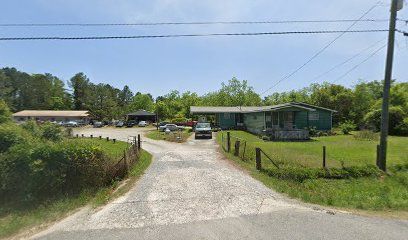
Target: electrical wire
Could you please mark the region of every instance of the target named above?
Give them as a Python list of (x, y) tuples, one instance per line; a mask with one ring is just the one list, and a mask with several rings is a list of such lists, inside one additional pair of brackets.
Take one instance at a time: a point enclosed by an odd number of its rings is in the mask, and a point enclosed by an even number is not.
[(368, 50), (374, 47), (385, 40), (387, 39), (382, 39), (369, 46), (370, 47), (365, 48), (356, 54), (342, 62), (334, 66), (328, 70), (318, 75), (311, 80), (311, 82), (313, 82), (321, 78), (331, 72), (343, 66), (361, 55)]
[(371, 54), (361, 62), (358, 64), (354, 66), (342, 75), (333, 81), (332, 84), (336, 83), (337, 82), (345, 77), (360, 66), (376, 55), (376, 54), (387, 46), (387, 44), (385, 44), (383, 45)]
[[(327, 49), (343, 36), (344, 36), (346, 32), (342, 32), (344, 33), (341, 33), (326, 45), (310, 58), (308, 60), (293, 71), (285, 76), (279, 80), (272, 86), (267, 89), (261, 93), (261, 96), (268, 92), (282, 82), (287, 79), (288, 79), (294, 75), (305, 67), (324, 52)], [(347, 31), (348, 31), (353, 27), (361, 20), (379, 5), (379, 2), (378, 2), (370, 8), (365, 12), (364, 12), (362, 16), (352, 23), (346, 30)]]
[[(91, 27), (114, 26), (147, 26), (170, 25), (202, 25), (241, 24), (276, 24), (309, 23), (333, 23), (354, 22), (358, 20), (352, 19), (334, 19), (332, 20), (282, 20), (260, 21), (213, 21), (191, 22), (157, 22), (123, 23), (1, 23), (0, 27), (59, 27), (66, 26)], [(357, 21), (364, 22), (388, 22), (388, 19), (361, 19)]]
[(385, 29), (363, 29), (361, 30), (329, 30), (307, 31), (291, 31), (269, 32), (264, 32), (242, 33), (219, 33), (197, 34), (181, 34), (159, 35), (145, 35), (123, 36), (95, 36), (73, 37), (60, 37), (56, 36), (36, 37), (0, 37), (0, 41), (17, 41), (40, 40), (97, 40), (120, 39), (131, 39), (154, 38), (168, 38), (191, 37), (200, 37), (223, 36), (249, 36), (272, 35), (282, 35), (305, 34), (330, 34), (339, 33), (343, 34), (348, 33), (364, 33), (385, 32), (389, 31)]

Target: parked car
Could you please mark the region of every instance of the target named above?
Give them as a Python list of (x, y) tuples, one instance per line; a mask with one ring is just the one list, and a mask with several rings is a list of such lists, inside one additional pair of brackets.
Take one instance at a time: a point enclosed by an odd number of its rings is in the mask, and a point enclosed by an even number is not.
[(195, 139), (197, 139), (203, 137), (209, 138), (212, 139), (212, 133), (211, 124), (209, 123), (197, 123), (195, 129)]
[(118, 127), (123, 127), (125, 125), (123, 121), (118, 121), (115, 126)]
[(169, 129), (171, 131), (176, 131), (182, 128), (178, 126), (175, 124), (165, 124), (167, 125), (159, 126), (159, 130), (163, 132), (167, 129)]
[(103, 123), (101, 122), (94, 122), (93, 125), (94, 128), (99, 128), (103, 127)]
[(132, 120), (128, 121), (127, 121), (125, 125), (127, 126), (125, 127), (132, 127), (136, 125), (136, 122)]
[(146, 121), (140, 121), (138, 124), (139, 127), (146, 127), (148, 125)]
[(69, 127), (78, 127), (79, 126), (77, 122), (75, 121), (69, 121), (63, 124), (65, 125), (62, 126)]

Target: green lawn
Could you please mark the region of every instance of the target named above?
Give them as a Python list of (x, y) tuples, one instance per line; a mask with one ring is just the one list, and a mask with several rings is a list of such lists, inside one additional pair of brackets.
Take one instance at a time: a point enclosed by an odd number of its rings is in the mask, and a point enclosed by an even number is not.
[(191, 136), (192, 132), (188, 129), (185, 130), (181, 132), (174, 132), (167, 134), (165, 132), (161, 132), (157, 130), (153, 130), (146, 133), (145, 136), (148, 138), (155, 140), (162, 140), (174, 142), (184, 142)]
[(101, 149), (111, 157), (113, 158), (113, 161), (115, 161), (123, 156), (124, 150), (126, 150), (129, 146), (129, 144), (125, 142), (121, 141), (116, 141), (115, 144), (112, 140), (108, 141), (104, 138), (101, 139), (97, 138), (92, 138), (94, 139), (88, 138), (74, 138), (67, 141), (73, 141), (78, 142), (79, 145), (82, 142), (88, 143), (92, 143), (93, 145), (101, 147)]
[[(97, 190), (99, 191), (85, 191), (78, 196), (74, 197), (68, 197), (55, 201), (48, 202), (34, 208), (30, 207), (11, 208), (6, 206), (0, 206), (0, 239), (12, 236), (20, 232), (36, 227), (44, 227), (51, 223), (67, 216), (77, 209), (88, 204), (95, 207), (99, 206), (121, 195), (129, 190), (140, 176), (141, 176), (150, 164), (152, 160), (152, 156), (147, 151), (142, 151), (139, 161), (129, 171), (129, 177), (127, 182), (118, 189), (120, 182), (111, 183), (113, 185)], [(105, 140), (93, 139), (76, 139), (72, 141), (91, 141), (103, 147), (108, 154), (115, 156), (124, 150), (128, 143), (120, 142), (112, 143)]]
[[(247, 148), (245, 154), (247, 158), (254, 159), (255, 155), (254, 148), (259, 147), (274, 159), (279, 162), (283, 162), (287, 164), (297, 165), (309, 167), (321, 167), (322, 163), (322, 147), (326, 145), (327, 161), (327, 166), (332, 167), (351, 166), (360, 166), (368, 164), (375, 164), (376, 158), (376, 149), (377, 141), (357, 140), (351, 135), (342, 135), (314, 138), (310, 141), (304, 142), (276, 142), (264, 141), (256, 136), (242, 131), (231, 131), (232, 141), (232, 147), (236, 139), (233, 137), (237, 137), (247, 141)], [(390, 136), (388, 148), (388, 166), (396, 164), (408, 163), (408, 137), (400, 137)], [(225, 139), (226, 134), (223, 135)]]
[[(251, 175), (262, 182), (267, 186), (292, 197), (306, 202), (349, 209), (371, 210), (382, 214), (389, 211), (391, 216), (401, 215), (401, 212), (408, 212), (408, 174), (407, 169), (399, 171), (393, 170), (392, 166), (399, 164), (408, 164), (408, 137), (389, 137), (389, 146), (388, 165), (391, 171), (379, 177), (369, 177), (342, 179), (308, 179), (304, 181), (286, 180), (278, 179), (270, 176), (265, 172), (255, 170), (255, 155), (254, 148), (258, 146), (262, 149), (276, 161), (283, 165), (295, 166), (303, 168), (321, 168), (322, 145), (327, 146), (328, 160), (328, 167), (341, 167), (341, 161), (346, 166), (362, 166), (368, 164), (375, 164), (375, 156), (376, 142), (356, 140), (353, 136), (342, 135), (316, 138), (308, 142), (266, 142), (251, 134), (240, 131), (231, 131), (232, 141), (232, 150), (237, 137), (247, 140), (246, 156), (245, 160), (234, 156), (230, 153), (223, 153), (230, 159), (249, 171)], [(264, 156), (262, 160), (263, 168), (270, 169), (275, 168)], [(221, 144), (223, 136), (219, 133), (216, 140)], [(244, 154), (241, 148), (240, 155)], [(224, 131), (224, 143), (226, 135)], [(408, 214), (403, 214), (405, 218)]]

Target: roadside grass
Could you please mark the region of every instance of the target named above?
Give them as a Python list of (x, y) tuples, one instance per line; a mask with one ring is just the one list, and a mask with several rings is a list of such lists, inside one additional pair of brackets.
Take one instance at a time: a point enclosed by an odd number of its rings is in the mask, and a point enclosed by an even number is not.
[[(275, 160), (287, 164), (308, 167), (322, 167), (322, 147), (326, 145), (326, 151), (327, 157), (326, 161), (328, 167), (357, 166), (364, 166), (368, 164), (375, 164), (376, 158), (376, 149), (377, 141), (358, 140), (352, 135), (342, 135), (313, 138), (309, 141), (299, 142), (278, 142), (264, 141), (256, 136), (246, 132), (240, 131), (230, 131), (232, 137), (237, 137), (247, 141), (247, 147), (246, 156), (254, 161), (255, 155), (254, 151), (255, 147), (259, 147)], [(408, 137), (389, 136), (388, 155), (387, 161), (389, 166), (400, 164), (408, 163)], [(233, 146), (236, 139), (232, 138), (232, 142), (231, 146)]]
[(79, 143), (77, 144), (86, 143), (91, 143), (96, 146), (98, 146), (111, 157), (113, 161), (115, 161), (119, 158), (123, 156), (123, 152), (129, 147), (129, 144), (125, 142), (121, 141), (117, 141), (114, 143), (111, 138), (110, 141), (105, 140), (107, 139), (101, 138), (103, 139), (95, 138), (73, 138), (66, 141), (73, 141)]
[(161, 132), (157, 130), (153, 130), (146, 133), (145, 136), (148, 138), (155, 140), (163, 140), (173, 142), (186, 142), (188, 138), (192, 135), (192, 133), (189, 128), (184, 130), (179, 132), (172, 132), (168, 134), (164, 133), (166, 132)]
[[(254, 158), (248, 158), (244, 161), (230, 153), (223, 151), (224, 155), (249, 172), (253, 177), (262, 182), (267, 186), (292, 198), (300, 199), (305, 202), (346, 209), (353, 209), (364, 212), (373, 211), (369, 214), (377, 214), (400, 217), (407, 217), (408, 215), (400, 213), (408, 211), (408, 172), (406, 168), (397, 170), (393, 167), (397, 164), (408, 164), (408, 138), (400, 137), (390, 137), (389, 149), (390, 153), (388, 162), (390, 171), (386, 174), (382, 173), (380, 177), (369, 177), (338, 179), (330, 179), (320, 178), (301, 181), (286, 179), (280, 179), (268, 175), (266, 171), (256, 171)], [(334, 136), (317, 138), (309, 142), (265, 142), (253, 135), (245, 132), (231, 131), (231, 136), (239, 137), (248, 141), (248, 145), (259, 147), (276, 159), (288, 161), (290, 165), (305, 168), (321, 168), (321, 146), (326, 145), (332, 152), (328, 168), (341, 167), (340, 161), (344, 161), (345, 166), (362, 166), (368, 164), (375, 164), (375, 142), (354, 140), (353, 136)], [(275, 167), (264, 158), (262, 160), (263, 168), (270, 169)], [(217, 141), (221, 145), (221, 134), (217, 134)], [(373, 151), (372, 155), (369, 151)]]
[[(34, 208), (31, 206), (19, 206), (18, 208), (14, 206), (0, 206), (0, 239), (10, 237), (19, 233), (31, 230), (35, 232), (48, 226), (54, 222), (64, 218), (72, 214), (75, 210), (88, 204), (94, 207), (101, 206), (127, 192), (135, 183), (148, 167), (152, 160), (152, 155), (146, 151), (142, 151), (139, 161), (129, 171), (128, 178), (123, 180), (120, 182), (113, 182), (111, 186), (102, 188), (98, 190), (87, 190), (76, 196), (69, 196), (57, 200), (44, 203)], [(106, 141), (101, 140), (100, 145), (109, 147), (104, 150), (112, 149)], [(123, 142), (116, 142), (117, 146), (123, 146), (127, 144)], [(81, 139), (75, 141), (100, 141), (95, 139), (93, 140)]]

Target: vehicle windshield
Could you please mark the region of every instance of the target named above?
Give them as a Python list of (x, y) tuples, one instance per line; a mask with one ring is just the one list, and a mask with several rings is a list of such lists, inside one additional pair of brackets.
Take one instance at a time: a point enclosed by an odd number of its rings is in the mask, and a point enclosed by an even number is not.
[(210, 128), (210, 126), (211, 128), (210, 123), (198, 123), (196, 126), (196, 128)]

